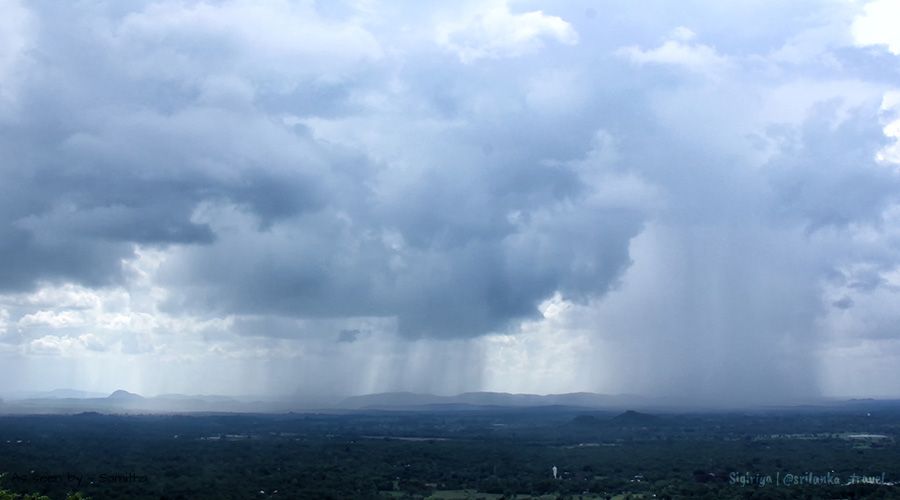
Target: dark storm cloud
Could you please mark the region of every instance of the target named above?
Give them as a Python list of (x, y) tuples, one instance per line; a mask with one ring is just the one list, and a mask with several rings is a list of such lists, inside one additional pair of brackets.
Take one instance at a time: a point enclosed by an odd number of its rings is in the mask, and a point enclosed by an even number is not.
[[(308, 146), (311, 154), (292, 163), (292, 153), (280, 154), (261, 149), (258, 155), (235, 147), (247, 134), (264, 133), (269, 125), (235, 114), (213, 110), (195, 109), (178, 116), (139, 116), (133, 121), (110, 117), (110, 127), (98, 128), (91, 124), (79, 124), (84, 128), (73, 128), (63, 141), (46, 143), (46, 138), (4, 145), (5, 152), (12, 161), (3, 166), (8, 181), (3, 189), (6, 195), (2, 208), (9, 236), (5, 239), (8, 261), (21, 261), (14, 271), (23, 279), (3, 283), (7, 287), (26, 287), (38, 279), (75, 279), (93, 277), (87, 281), (92, 284), (116, 279), (115, 264), (97, 266), (97, 262), (117, 262), (131, 253), (129, 242), (150, 245), (187, 244), (209, 244), (215, 237), (208, 225), (192, 221), (193, 213), (204, 200), (227, 200), (253, 213), (262, 225), (322, 205), (319, 182), (303, 163), (319, 162), (313, 142), (277, 128), (285, 139)], [(30, 265), (18, 254), (43, 256)], [(264, 144), (260, 146), (287, 150), (279, 144)], [(216, 130), (211, 134), (198, 132), (205, 129)]]
[[(0, 147), (3, 156), (0, 213), (3, 235), (0, 247), (0, 290), (26, 290), (39, 281), (74, 281), (96, 286), (121, 280), (120, 260), (133, 255), (133, 245), (210, 244), (216, 238), (208, 225), (193, 221), (194, 212), (205, 201), (222, 200), (238, 205), (256, 217), (260, 226), (323, 205), (322, 184), (332, 158), (299, 127), (291, 130), (248, 107), (240, 88), (216, 88), (216, 78), (203, 85), (169, 81), (163, 64), (152, 77), (141, 73), (140, 58), (129, 61), (124, 37), (111, 28), (123, 20), (116, 6), (99, 3), (88, 8), (35, 4), (34, 25), (16, 71), (16, 91), (2, 124)], [(335, 154), (336, 169), (345, 159)]]
[[(224, 312), (288, 314), (313, 317), (398, 316), (400, 332), (412, 336), (472, 336), (503, 327), (510, 319), (535, 316), (537, 304), (557, 291), (577, 301), (606, 291), (628, 263), (626, 241), (640, 229), (640, 219), (632, 210), (593, 209), (558, 209), (558, 213), (536, 214), (526, 227), (493, 232), (450, 233), (452, 226), (437, 232), (430, 228), (422, 234), (386, 227), (358, 227), (351, 221), (325, 213), (278, 225), (261, 235), (248, 228), (221, 237), (213, 247), (184, 249), (165, 281), (184, 291), (180, 303), (169, 303), (173, 308), (210, 309)], [(390, 234), (400, 237), (412, 234), (410, 245), (395, 246)], [(450, 219), (459, 221), (460, 214), (447, 214)], [(471, 217), (491, 216), (478, 213)]]
[[(183, 259), (171, 263), (172, 308), (207, 313), (272, 313), (312, 317), (397, 316), (402, 333), (411, 336), (475, 336), (503, 327), (512, 319), (535, 316), (537, 304), (557, 291), (577, 300), (604, 293), (628, 264), (627, 243), (640, 230), (640, 212), (631, 206), (598, 206), (589, 199), (592, 188), (567, 161), (578, 159), (591, 147), (592, 126), (568, 126), (523, 108), (510, 127), (502, 83), (489, 85), (484, 96), (502, 104), (482, 117), (472, 106), (465, 70), (427, 79), (428, 65), (410, 71), (411, 97), (393, 104), (414, 107), (417, 100), (445, 108), (444, 115), (470, 122), (464, 129), (449, 128), (414, 148), (423, 148), (407, 172), (388, 168), (362, 153), (316, 140), (305, 126), (282, 122), (282, 115), (334, 117), (349, 113), (362, 81), (380, 93), (388, 81), (358, 64), (379, 56), (370, 36), (359, 29), (337, 26), (332, 34), (310, 24), (308, 30), (248, 34), (241, 15), (273, 19), (271, 12), (244, 4), (148, 4), (127, 10), (103, 2), (88, 8), (37, 6), (34, 13), (38, 21), (27, 51), (14, 116), (5, 125), (4, 205), (3, 288), (24, 290), (41, 281), (73, 281), (95, 286), (122, 280), (120, 261), (133, 255), (133, 244), (182, 248)], [(309, 35), (323, 39), (317, 48), (291, 45), (295, 39), (311, 43)], [(304, 12), (304, 6), (282, 6), (286, 15)], [(483, 154), (485, 140), (493, 146), (490, 157)], [(260, 327), (276, 336), (285, 329)]]
[[(511, 320), (538, 316), (537, 305), (558, 291), (578, 302), (607, 292), (628, 264), (628, 242), (642, 227), (644, 200), (606, 200), (595, 192), (605, 187), (589, 176), (591, 168), (611, 175), (610, 186), (617, 178), (608, 165), (578, 166), (594, 147), (593, 102), (562, 129), (556, 119), (546, 121), (546, 113), (515, 104), (521, 117), (512, 124), (502, 118), (508, 89), (498, 82), (480, 91), (500, 108), (474, 112), (467, 101), (456, 103), (456, 118), (466, 122), (464, 129), (451, 126), (432, 132), (416, 130), (416, 115), (410, 121), (376, 120), (369, 125), (385, 137), (409, 138), (398, 146), (406, 166), (377, 165), (355, 180), (364, 182), (332, 184), (327, 209), (281, 222), (265, 235), (240, 230), (222, 237), (215, 247), (186, 249), (170, 262), (165, 282), (184, 292), (170, 301), (171, 310), (182, 309), (327, 316), (396, 315), (401, 333), (413, 337), (475, 336), (506, 327)], [(395, 102), (398, 109), (434, 96), (428, 84)], [(448, 86), (463, 82), (468, 76), (462, 67)], [(483, 142), (491, 143), (491, 155), (484, 155)]]

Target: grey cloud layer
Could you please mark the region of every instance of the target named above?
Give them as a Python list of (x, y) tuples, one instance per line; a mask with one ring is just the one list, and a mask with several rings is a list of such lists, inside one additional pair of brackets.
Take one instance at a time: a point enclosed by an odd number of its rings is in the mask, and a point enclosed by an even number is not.
[[(310, 5), (277, 3), (270, 9), (244, 3), (194, 4), (153, 3), (129, 13), (107, 4), (58, 10), (48, 5), (34, 11), (35, 27), (21, 61), (23, 76), (5, 127), (4, 205), (3, 288), (21, 291), (43, 281), (73, 281), (95, 286), (123, 281), (119, 261), (132, 255), (132, 244), (178, 247), (165, 275), (174, 292), (170, 307), (220, 313), (269, 313), (305, 316), (398, 316), (401, 330), (410, 336), (473, 336), (504, 326), (508, 320), (536, 314), (535, 305), (558, 290), (576, 299), (603, 293), (627, 264), (627, 241), (639, 231), (641, 218), (634, 206), (590, 200), (592, 188), (568, 161), (585, 153), (592, 130), (586, 127), (572, 136), (525, 108), (516, 124), (505, 121), (509, 101), (482, 116), (469, 100), (472, 85), (463, 66), (430, 82), (416, 64), (436, 55), (451, 63), (455, 58), (435, 47), (419, 59), (386, 61), (375, 37), (354, 23), (323, 20)], [(298, 119), (334, 115), (372, 118), (375, 139), (419, 141), (393, 158), (381, 158), (379, 152), (317, 140)], [(441, 106), (447, 120), (425, 137), (415, 137), (416, 121), (428, 121)], [(365, 100), (381, 98), (399, 114), (408, 108), (412, 117), (378, 115)], [(504, 83), (485, 81), (484, 99), (504, 99)], [(399, 75), (409, 92), (389, 90)], [(458, 87), (453, 96), (440, 96), (447, 86)]]

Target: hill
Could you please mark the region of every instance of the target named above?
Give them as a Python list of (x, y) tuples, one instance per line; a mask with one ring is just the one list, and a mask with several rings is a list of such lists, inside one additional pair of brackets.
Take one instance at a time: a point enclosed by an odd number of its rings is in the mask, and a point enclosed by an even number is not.
[(653, 415), (630, 410), (616, 416), (611, 419), (610, 423), (619, 426), (644, 426), (653, 425), (659, 423), (660, 417)]

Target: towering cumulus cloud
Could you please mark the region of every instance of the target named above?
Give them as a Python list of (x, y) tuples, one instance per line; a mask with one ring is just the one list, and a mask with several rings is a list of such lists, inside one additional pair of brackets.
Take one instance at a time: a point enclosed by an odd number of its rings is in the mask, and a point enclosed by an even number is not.
[(444, 3), (310, 0), (261, 2), (228, 0), (65, 3), (6, 1), (0, 30), (0, 390), (76, 385), (83, 389), (321, 395), (393, 390), (452, 392), (469, 390), (634, 392), (700, 402), (759, 402), (841, 395), (889, 395), (898, 370), (900, 265), (897, 51), (891, 3), (796, 2), (749, 6), (690, 1), (676, 12), (648, 4), (506, 1)]

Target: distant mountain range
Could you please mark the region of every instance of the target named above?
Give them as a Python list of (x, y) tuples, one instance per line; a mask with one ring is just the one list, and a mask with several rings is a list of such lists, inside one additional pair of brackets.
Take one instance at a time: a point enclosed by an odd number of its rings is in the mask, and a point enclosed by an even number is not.
[(123, 390), (117, 390), (108, 395), (66, 389), (35, 393), (15, 393), (6, 395), (6, 400), (0, 400), (0, 413), (13, 414), (74, 413), (89, 412), (112, 413), (175, 413), (202, 412), (206, 413), (235, 412), (247, 413), (256, 412), (282, 412), (291, 410), (290, 404), (285, 403), (265, 401), (243, 400), (222, 396), (167, 394), (154, 397), (146, 397)]
[[(342, 400), (314, 399), (298, 396), (267, 400), (245, 397), (240, 398), (216, 395), (165, 394), (149, 398), (121, 389), (107, 395), (71, 389), (57, 389), (43, 392), (20, 392), (4, 394), (4, 399), (0, 399), (0, 414), (80, 413), (85, 412), (114, 413), (277, 413), (300, 412), (413, 411), (429, 412), (521, 410), (527, 408), (531, 411), (561, 411), (608, 410), (622, 412), (626, 410), (685, 411), (702, 407), (673, 399), (649, 398), (633, 395), (609, 395), (585, 392), (543, 395), (490, 392), (469, 392), (451, 396), (406, 392), (391, 392), (348, 397)], [(781, 411), (812, 411), (826, 408), (851, 411), (865, 411), (888, 407), (900, 407), (900, 401), (862, 399), (858, 400), (821, 400), (811, 403), (771, 406), (745, 406), (703, 405), (705, 409), (776, 410)], [(629, 411), (622, 414), (623, 421), (634, 424), (645, 423), (645, 414)]]
[(117, 390), (108, 395), (65, 389), (45, 392), (14, 395), (0, 404), (0, 413), (76, 413), (88, 411), (113, 413), (226, 412), (280, 412), (317, 410), (338, 412), (368, 410), (403, 411), (480, 411), (504, 408), (621, 408), (646, 406), (647, 401), (637, 396), (629, 395), (605, 395), (585, 392), (553, 395), (518, 394), (491, 392), (471, 392), (450, 396), (404, 392), (392, 392), (349, 397), (339, 401), (313, 400), (297, 397), (278, 400), (257, 401), (212, 395), (165, 394), (153, 397), (146, 397), (123, 390)]

